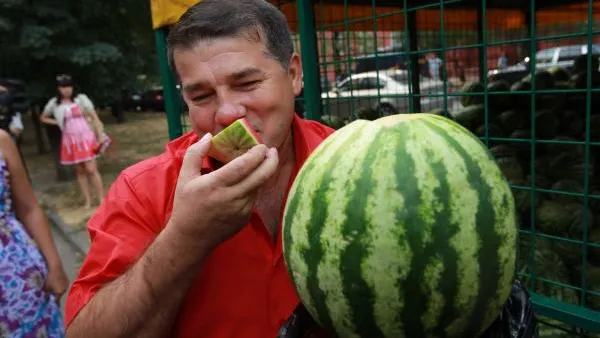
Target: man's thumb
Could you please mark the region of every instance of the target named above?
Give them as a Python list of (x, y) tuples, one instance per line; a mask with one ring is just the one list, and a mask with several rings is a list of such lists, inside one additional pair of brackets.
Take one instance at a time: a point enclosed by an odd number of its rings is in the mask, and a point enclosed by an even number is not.
[(207, 155), (211, 145), (212, 135), (209, 133), (207, 133), (197, 142), (191, 145), (187, 150), (183, 158), (182, 167), (180, 171), (180, 179), (187, 181), (191, 179), (195, 176), (199, 174), (201, 169), (203, 159)]

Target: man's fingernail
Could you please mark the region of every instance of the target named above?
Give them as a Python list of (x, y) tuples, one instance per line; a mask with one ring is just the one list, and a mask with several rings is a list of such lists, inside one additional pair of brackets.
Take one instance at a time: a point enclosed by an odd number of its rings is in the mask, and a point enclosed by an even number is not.
[(206, 133), (200, 140), (201, 143), (203, 143), (207, 141), (211, 136), (211, 133)]

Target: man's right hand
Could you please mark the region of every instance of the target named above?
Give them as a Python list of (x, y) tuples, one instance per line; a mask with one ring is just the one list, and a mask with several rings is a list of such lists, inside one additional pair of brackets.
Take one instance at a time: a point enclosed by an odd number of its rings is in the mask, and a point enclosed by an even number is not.
[(193, 241), (201, 241), (213, 247), (232, 236), (243, 228), (248, 222), (257, 193), (260, 187), (276, 172), (278, 164), (278, 154), (275, 148), (268, 149), (264, 144), (255, 146), (242, 156), (238, 157), (217, 170), (205, 175), (201, 175), (201, 168), (202, 162), (210, 147), (212, 136), (207, 133), (201, 140), (189, 147), (184, 157), (175, 192), (172, 216), (167, 226)]

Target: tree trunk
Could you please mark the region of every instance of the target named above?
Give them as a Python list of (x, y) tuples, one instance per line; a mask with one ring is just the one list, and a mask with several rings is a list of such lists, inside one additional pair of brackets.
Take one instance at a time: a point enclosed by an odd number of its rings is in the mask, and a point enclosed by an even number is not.
[(41, 127), (41, 123), (39, 119), (41, 107), (36, 105), (30, 108), (30, 113), (31, 120), (34, 127), (36, 141), (38, 150), (38, 154), (43, 154), (47, 152)]
[(74, 172), (71, 166), (63, 166), (60, 162), (60, 153), (61, 135), (61, 131), (59, 127), (55, 126), (49, 125), (45, 126), (51, 150), (55, 164), (57, 181), (66, 181), (70, 180), (74, 178)]

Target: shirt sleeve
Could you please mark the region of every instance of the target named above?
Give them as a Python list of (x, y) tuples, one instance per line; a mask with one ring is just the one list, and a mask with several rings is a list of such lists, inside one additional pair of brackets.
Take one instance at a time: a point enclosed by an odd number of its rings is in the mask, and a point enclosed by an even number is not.
[(90, 113), (94, 111), (96, 109), (95, 108), (92, 102), (87, 95), (83, 94), (79, 94), (77, 99), (78, 99), (80, 106), (81, 104), (81, 109), (87, 113)]
[(19, 113), (17, 113), (12, 117), (9, 128), (15, 128), (19, 130), (23, 130), (24, 128), (22, 121), (21, 114)]
[(45, 116), (52, 116), (56, 105), (56, 98), (53, 98), (49, 100), (45, 106), (41, 114)]
[(65, 325), (68, 326), (79, 312), (91, 299), (100, 288), (118, 277), (134, 264), (147, 247), (156, 237), (161, 227), (158, 223), (162, 221), (153, 213), (150, 200), (143, 195), (144, 190), (136, 186), (128, 176), (121, 174), (113, 184), (102, 204), (88, 223), (88, 229), (91, 241), (91, 245), (77, 277), (71, 287), (66, 301), (65, 318)]

